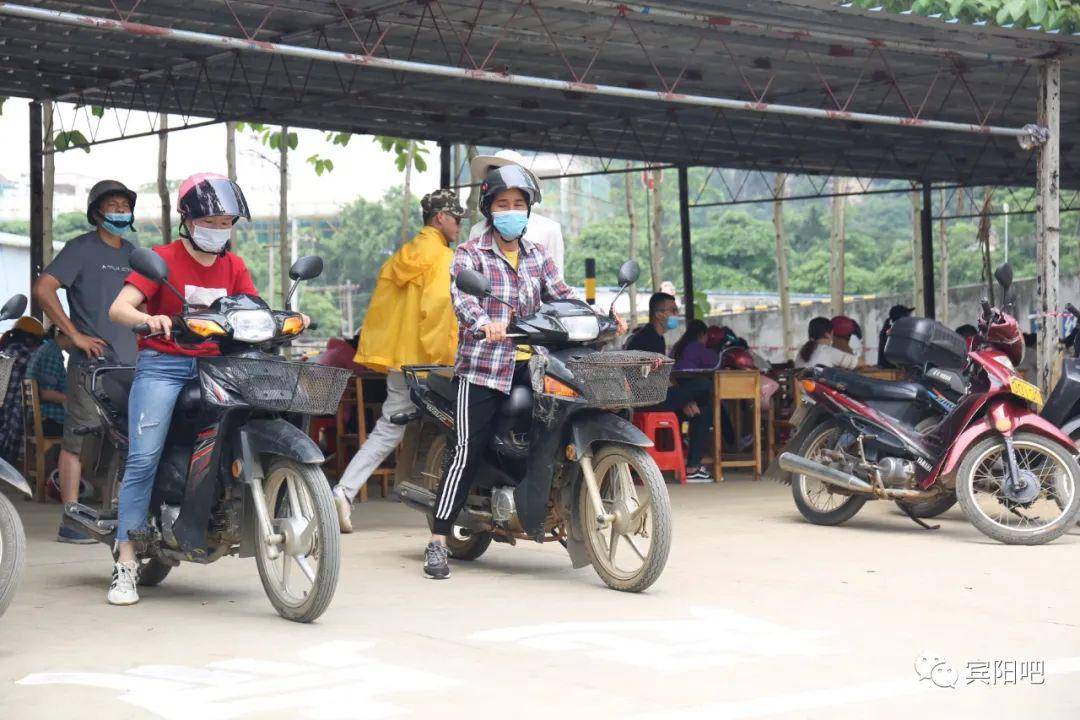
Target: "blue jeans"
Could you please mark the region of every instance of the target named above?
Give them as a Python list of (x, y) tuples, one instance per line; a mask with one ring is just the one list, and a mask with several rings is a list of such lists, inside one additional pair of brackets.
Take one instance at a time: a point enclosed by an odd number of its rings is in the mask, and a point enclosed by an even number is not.
[(139, 353), (128, 405), (129, 425), (129, 447), (124, 475), (119, 495), (117, 541), (127, 541), (129, 532), (142, 527), (146, 522), (156, 473), (170, 424), (175, 402), (184, 385), (196, 375), (196, 358), (162, 353), (154, 350), (143, 350)]

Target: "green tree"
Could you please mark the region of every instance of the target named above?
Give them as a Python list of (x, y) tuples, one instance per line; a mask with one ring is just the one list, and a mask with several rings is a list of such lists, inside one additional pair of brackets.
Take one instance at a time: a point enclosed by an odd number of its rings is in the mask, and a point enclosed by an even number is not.
[(893, 12), (909, 11), (926, 16), (939, 14), (946, 18), (969, 23), (983, 21), (1000, 25), (1013, 24), (1024, 27), (1040, 25), (1047, 30), (1054, 30), (1071, 33), (1080, 31), (1080, 6), (1071, 0), (855, 0), (855, 4), (867, 8), (882, 7)]

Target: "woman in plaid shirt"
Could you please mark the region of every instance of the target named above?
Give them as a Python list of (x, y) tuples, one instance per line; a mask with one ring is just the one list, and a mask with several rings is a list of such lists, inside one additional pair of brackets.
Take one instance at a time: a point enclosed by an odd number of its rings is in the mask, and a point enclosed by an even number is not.
[[(449, 578), (446, 538), (467, 498), (474, 466), (492, 434), (492, 424), (499, 407), (515, 383), (527, 384), (528, 348), (516, 347), (506, 335), (511, 316), (510, 308), (492, 298), (478, 299), (450, 286), (459, 326), (459, 341), (455, 370), (455, 383), (457, 387), (456, 442), (437, 494), (432, 536), (425, 552), (424, 575), (435, 580)], [(512, 306), (514, 315), (522, 317), (534, 314), (545, 300), (574, 297), (574, 291), (564, 283), (551, 257), (543, 247), (528, 240), (525, 234), (532, 206), (540, 200), (540, 190), (530, 175), (518, 166), (506, 166), (493, 170), (481, 185), (480, 209), (492, 230), (458, 247), (450, 273), (455, 276), (465, 268), (481, 273), (491, 282), (491, 294)], [(620, 333), (625, 332), (625, 322), (616, 317)]]

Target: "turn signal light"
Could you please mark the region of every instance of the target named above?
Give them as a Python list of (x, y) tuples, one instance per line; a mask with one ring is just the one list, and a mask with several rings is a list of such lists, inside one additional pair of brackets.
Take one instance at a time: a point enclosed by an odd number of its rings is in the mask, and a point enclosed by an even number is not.
[(303, 329), (303, 319), (299, 316), (291, 316), (284, 321), (282, 328), (282, 334), (289, 335), (295, 335), (300, 333)]
[(1012, 422), (1010, 418), (1005, 416), (1000, 416), (995, 419), (994, 423), (996, 430), (1002, 433), (1008, 433), (1012, 428)]
[(802, 380), (802, 386), (805, 393), (810, 394), (814, 393), (816, 389), (816, 383), (812, 380)]
[(546, 376), (544, 380), (544, 393), (564, 397), (580, 397), (579, 393), (567, 385), (553, 378)]
[(217, 323), (213, 321), (204, 319), (193, 318), (186, 320), (187, 328), (192, 332), (202, 337), (208, 337), (222, 335), (227, 335), (226, 331)]

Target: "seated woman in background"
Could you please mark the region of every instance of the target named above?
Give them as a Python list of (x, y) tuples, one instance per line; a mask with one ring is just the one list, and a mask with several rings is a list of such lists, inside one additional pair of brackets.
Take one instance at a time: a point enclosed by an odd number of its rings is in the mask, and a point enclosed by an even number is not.
[(671, 356), (675, 361), (673, 370), (712, 370), (718, 365), (718, 354), (707, 347), (705, 342), (708, 329), (705, 323), (700, 320), (695, 320), (690, 323), (682, 336), (672, 347)]
[(852, 369), (856, 368), (859, 362), (857, 357), (841, 351), (832, 346), (832, 321), (824, 317), (816, 317), (811, 320), (808, 327), (808, 340), (800, 349), (795, 360), (795, 368), (802, 368), (818, 366), (847, 368)]

